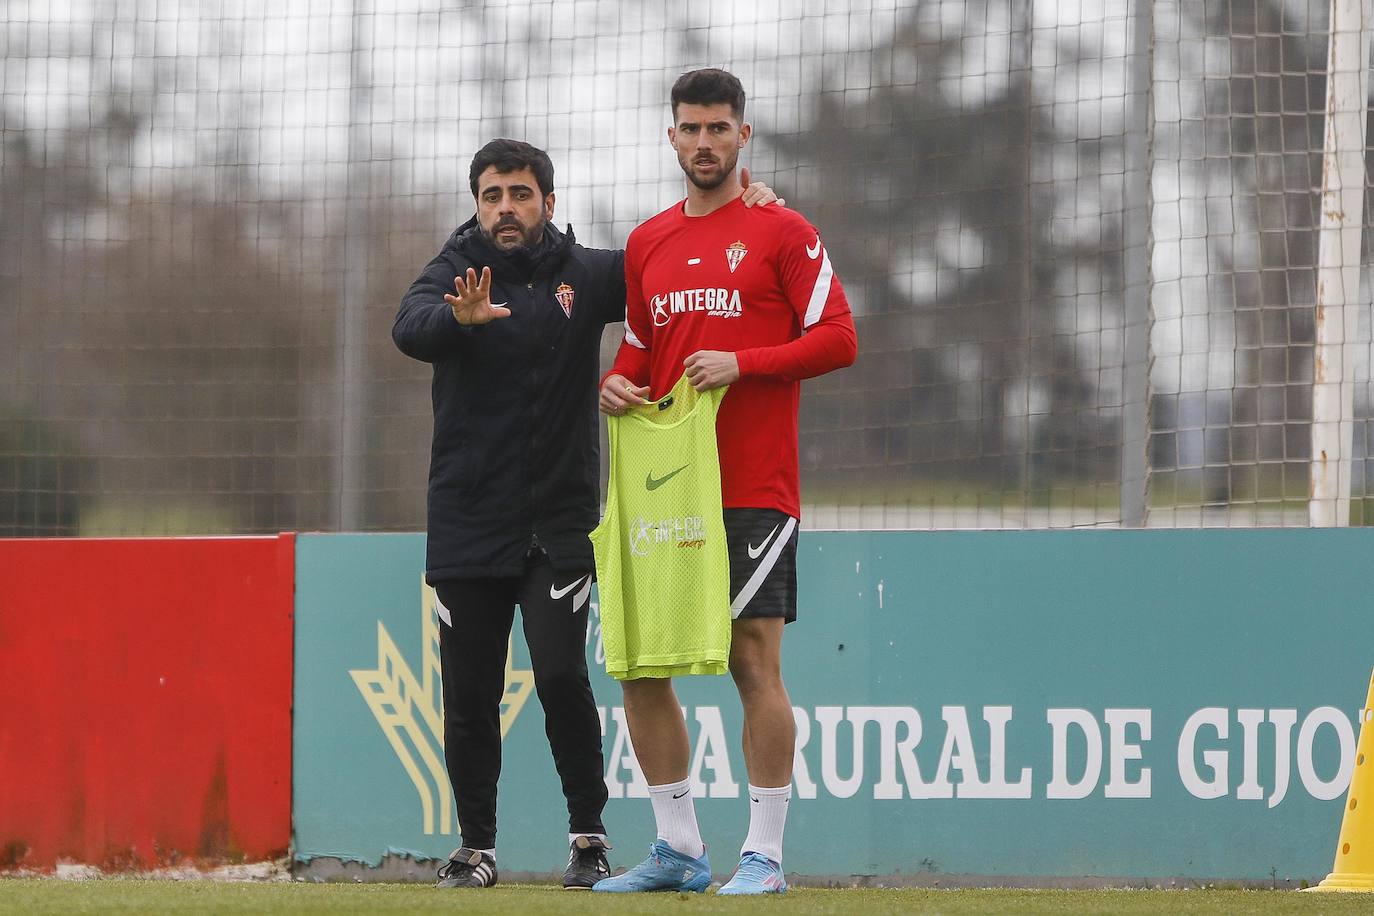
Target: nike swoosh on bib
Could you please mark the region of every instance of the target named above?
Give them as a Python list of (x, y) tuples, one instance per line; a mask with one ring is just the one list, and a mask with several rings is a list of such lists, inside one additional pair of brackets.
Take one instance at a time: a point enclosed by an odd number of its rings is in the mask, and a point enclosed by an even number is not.
[(689, 465), (685, 465), (675, 470), (660, 478), (655, 478), (650, 470), (646, 477), (646, 489), (650, 491), (654, 490), (661, 486), (682, 471), (686, 469)]
[(778, 530), (778, 526), (776, 524), (773, 529), (765, 539), (757, 548), (750, 544), (747, 545), (747, 551), (750, 559), (757, 559), (766, 548)]
[(549, 594), (552, 599), (559, 600), (573, 590), (585, 582), (589, 577), (589, 575), (585, 575), (562, 589), (557, 589), (552, 583)]

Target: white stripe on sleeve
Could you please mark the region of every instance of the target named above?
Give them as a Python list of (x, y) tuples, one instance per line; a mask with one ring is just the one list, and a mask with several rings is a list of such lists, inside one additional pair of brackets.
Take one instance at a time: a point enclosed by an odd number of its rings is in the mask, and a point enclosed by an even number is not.
[(627, 318), (624, 323), (624, 339), (632, 345), (642, 350), (646, 349), (645, 346), (635, 334)]
[(821, 267), (811, 294), (803, 322), (803, 328), (809, 328), (818, 322), (829, 297), (833, 279), (833, 272), (827, 251), (823, 250)]

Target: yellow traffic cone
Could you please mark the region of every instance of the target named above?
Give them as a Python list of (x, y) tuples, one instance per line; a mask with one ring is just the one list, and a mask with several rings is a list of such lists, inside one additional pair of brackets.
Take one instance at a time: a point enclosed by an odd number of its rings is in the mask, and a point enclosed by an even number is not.
[(1318, 891), (1374, 891), (1374, 759), (1374, 728), (1366, 727), (1374, 717), (1374, 676), (1371, 682), (1365, 705), (1360, 714), (1361, 724), (1354, 768), (1342, 821), (1332, 873), (1318, 885), (1305, 890)]

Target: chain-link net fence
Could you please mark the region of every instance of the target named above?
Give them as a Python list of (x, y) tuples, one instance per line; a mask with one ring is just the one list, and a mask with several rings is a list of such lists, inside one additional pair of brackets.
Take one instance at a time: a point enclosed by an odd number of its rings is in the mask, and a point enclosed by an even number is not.
[[(682, 197), (682, 178), (666, 141), (668, 86), (687, 68), (723, 65), (743, 78), (756, 133), (745, 163), (818, 226), (854, 308), (861, 352), (855, 367), (804, 384), (801, 445), (805, 524), (814, 527), (1017, 527), (1308, 524), (1328, 48), (1328, 0), (1031, 0), (678, 4), (600, 0), (381, 3), (376, 0), (9, 2), (0, 20), (0, 535), (41, 535), (422, 529), (429, 442), (428, 367), (399, 355), (388, 333), (399, 295), (472, 208), (466, 169), (475, 150), (496, 135), (526, 139), (549, 151), (557, 168), (557, 223), (571, 223), (583, 244), (618, 248), (636, 224)], [(1365, 269), (1353, 338), (1353, 522), (1361, 525), (1370, 484), (1369, 279)], [(607, 364), (620, 335), (613, 326), (602, 344)]]

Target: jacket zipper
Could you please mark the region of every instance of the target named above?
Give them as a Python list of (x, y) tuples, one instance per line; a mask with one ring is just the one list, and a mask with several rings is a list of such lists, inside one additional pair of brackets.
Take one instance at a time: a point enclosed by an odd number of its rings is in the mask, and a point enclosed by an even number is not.
[(538, 537), (536, 521), (538, 500), (535, 471), (533, 464), (538, 444), (537, 394), (540, 389), (539, 379), (542, 368), (538, 359), (541, 349), (537, 334), (538, 318), (534, 305), (535, 300), (533, 274), (530, 281), (526, 286), (529, 305), (527, 312), (534, 326), (531, 335), (533, 343), (531, 349), (534, 354), (530, 403), (530, 415), (531, 446), (527, 453), (527, 460), (530, 464), (529, 471), (530, 490), (529, 495), (531, 538), (529, 552), (534, 555), (543, 549)]

